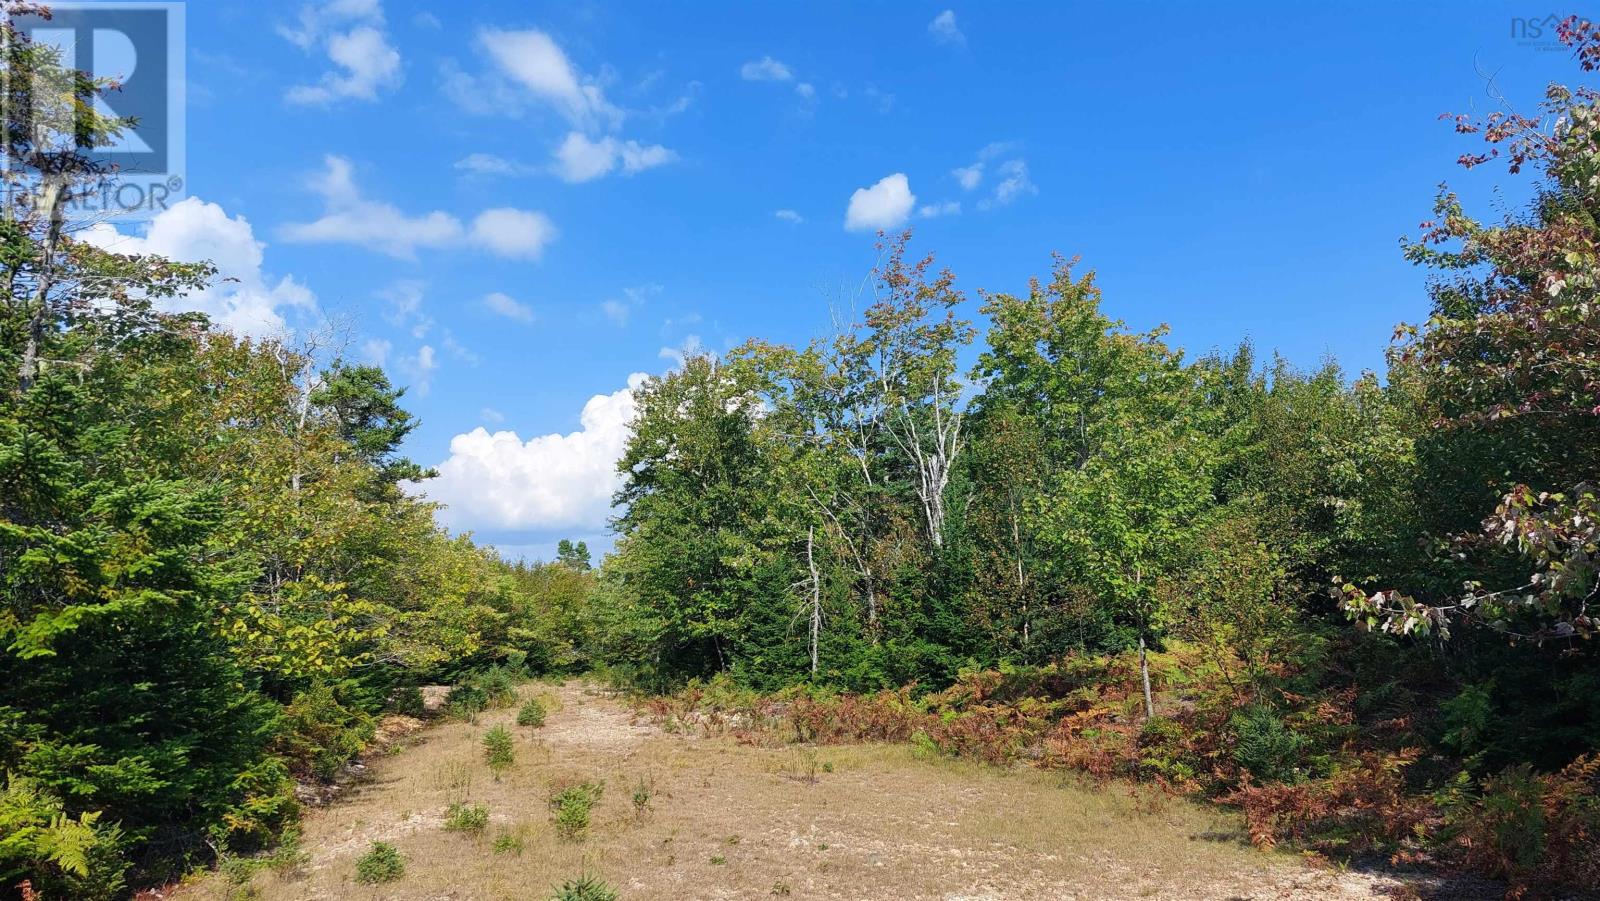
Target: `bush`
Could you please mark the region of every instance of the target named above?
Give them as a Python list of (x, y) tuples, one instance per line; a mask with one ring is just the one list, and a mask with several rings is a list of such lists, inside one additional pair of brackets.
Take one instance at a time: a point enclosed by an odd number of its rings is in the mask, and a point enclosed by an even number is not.
[(483, 742), (486, 760), (498, 781), (502, 773), (513, 765), (515, 760), (515, 753), (513, 737), (503, 726), (496, 726), (485, 735)]
[(1306, 739), (1286, 726), (1270, 708), (1256, 706), (1235, 715), (1232, 722), (1236, 740), (1234, 755), (1235, 761), (1260, 782), (1295, 783), (1302, 777), (1298, 765), (1306, 744)]
[(496, 837), (493, 846), (493, 853), (499, 854), (513, 853), (520, 856), (524, 850), (524, 841), (518, 834), (508, 833)]
[(399, 879), (404, 875), (405, 863), (402, 856), (394, 846), (383, 842), (374, 842), (370, 849), (356, 861), (356, 882), (369, 885), (391, 882)]
[(297, 771), (325, 781), (331, 780), (345, 764), (358, 755), (373, 739), (376, 730), (372, 717), (341, 702), (335, 686), (326, 683), (314, 686), (298, 694), (284, 711), (285, 732), (278, 745)]
[(444, 828), (449, 831), (479, 833), (486, 828), (489, 820), (489, 809), (483, 805), (471, 805), (459, 802), (450, 804), (445, 817)]
[(469, 682), (452, 687), (447, 697), (445, 706), (451, 717), (463, 720), (471, 720), (479, 713), (487, 709), (489, 705), (488, 694), (481, 688)]
[(610, 885), (596, 877), (589, 875), (584, 875), (575, 880), (570, 880), (556, 887), (552, 901), (617, 901), (619, 895)]
[(518, 726), (539, 727), (544, 724), (546, 717), (546, 708), (538, 698), (532, 698), (525, 702), (519, 711), (516, 722)]
[(554, 813), (554, 824), (559, 835), (568, 840), (580, 840), (587, 831), (592, 810), (602, 797), (604, 786), (603, 782), (582, 782), (564, 787), (553, 793), (549, 803)]
[(426, 717), (426, 709), (422, 692), (420, 687), (414, 685), (397, 688), (392, 695), (390, 701), (390, 709), (397, 714), (418, 718)]
[(508, 668), (494, 665), (470, 680), (483, 692), (488, 707), (499, 709), (511, 706), (517, 699), (518, 675)]

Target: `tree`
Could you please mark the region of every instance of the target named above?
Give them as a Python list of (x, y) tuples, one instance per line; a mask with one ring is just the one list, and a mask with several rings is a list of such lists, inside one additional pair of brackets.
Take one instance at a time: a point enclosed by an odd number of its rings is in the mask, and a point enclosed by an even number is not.
[(558, 544), (557, 557), (559, 563), (581, 571), (588, 571), (591, 567), (590, 554), (585, 542), (581, 540), (575, 543), (568, 539), (561, 539)]
[[(1401, 327), (1395, 365), (1413, 370), (1438, 413), (1435, 442), (1473, 456), (1476, 479), (1456, 509), (1482, 523), (1476, 534), (1463, 530), (1447, 537), (1453, 555), (1472, 564), (1456, 582), (1466, 587), (1449, 598), (1390, 589), (1369, 593), (1348, 582), (1335, 588), (1351, 616), (1367, 626), (1399, 633), (1448, 633), (1452, 618), (1483, 624), (1509, 635), (1542, 642), (1592, 637), (1597, 627), (1590, 606), (1600, 591), (1600, 533), (1595, 529), (1595, 482), (1600, 473), (1600, 302), (1600, 186), (1592, 175), (1600, 165), (1600, 98), (1592, 91), (1551, 85), (1538, 118), (1498, 111), (1478, 120), (1458, 115), (1454, 125), (1461, 134), (1482, 134), (1491, 149), (1460, 158), (1469, 169), (1505, 153), (1512, 173), (1535, 166), (1541, 179), (1528, 211), (1494, 226), (1469, 217), (1457, 196), (1443, 189), (1421, 237), (1405, 247), (1408, 258), (1439, 273), (1432, 285), (1433, 316), (1421, 327)], [(1600, 26), (1573, 17), (1561, 24), (1558, 34), (1588, 72), (1600, 66)], [(1500, 495), (1492, 513), (1484, 509), (1489, 495)]]
[(1147, 644), (1165, 628), (1172, 611), (1160, 602), (1159, 583), (1177, 572), (1194, 529), (1212, 505), (1211, 482), (1212, 450), (1201, 431), (1189, 427), (1154, 428), (1128, 421), (1119, 438), (1104, 447), (1083, 466), (1060, 474), (1041, 503), (1042, 538), (1066, 560), (1070, 571), (1136, 630), (1147, 716), (1155, 715), (1148, 673)]

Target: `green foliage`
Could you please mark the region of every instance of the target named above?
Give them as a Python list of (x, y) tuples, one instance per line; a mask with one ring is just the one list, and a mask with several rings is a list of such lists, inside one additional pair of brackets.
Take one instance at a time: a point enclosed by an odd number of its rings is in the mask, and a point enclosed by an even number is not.
[(1286, 726), (1280, 717), (1271, 709), (1263, 706), (1254, 706), (1234, 715), (1232, 722), (1235, 739), (1233, 755), (1239, 766), (1248, 771), (1259, 781), (1293, 783), (1302, 777), (1300, 762), (1306, 748), (1306, 739)]
[(356, 860), (355, 882), (366, 885), (374, 885), (397, 881), (405, 875), (405, 859), (393, 845), (383, 842), (374, 842), (368, 850)]
[(452, 687), (446, 698), (445, 707), (451, 716), (458, 719), (470, 720), (489, 707), (489, 698), (487, 692), (476, 684), (463, 684)]
[(489, 820), (489, 811), (486, 805), (456, 802), (451, 804), (447, 810), (444, 821), (444, 828), (448, 831), (457, 831), (479, 834), (487, 827)]
[(375, 730), (373, 717), (358, 709), (352, 709), (339, 701), (337, 689), (331, 684), (317, 684), (296, 696), (284, 709), (284, 735), (280, 742), (280, 751), (302, 771), (323, 780), (330, 780), (372, 740)]
[(486, 733), (483, 740), (485, 759), (498, 781), (502, 774), (515, 763), (515, 748), (513, 735), (502, 726), (495, 726)]
[(493, 666), (474, 676), (471, 683), (482, 691), (487, 707), (496, 709), (508, 707), (516, 702), (518, 678), (508, 667)]
[(539, 727), (544, 725), (546, 717), (546, 710), (544, 704), (537, 698), (529, 698), (519, 710), (516, 721), (518, 726)]
[(656, 791), (653, 777), (641, 777), (635, 784), (631, 797), (636, 816), (643, 817), (650, 809), (652, 800), (655, 795)]
[(553, 901), (617, 901), (619, 895), (609, 884), (593, 875), (585, 874), (576, 879), (565, 881), (554, 889)]
[(601, 799), (604, 789), (604, 781), (591, 782), (585, 781), (561, 787), (552, 793), (549, 803), (553, 814), (553, 821), (558, 834), (565, 839), (578, 842), (584, 837), (588, 829), (593, 808)]
[(525, 849), (525, 844), (521, 836), (513, 833), (508, 833), (496, 837), (491, 848), (495, 854), (514, 854), (520, 856)]

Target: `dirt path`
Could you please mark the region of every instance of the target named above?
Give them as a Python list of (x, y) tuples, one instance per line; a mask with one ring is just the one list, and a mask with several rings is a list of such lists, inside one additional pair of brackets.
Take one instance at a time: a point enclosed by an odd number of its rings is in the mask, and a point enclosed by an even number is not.
[[(310, 813), (304, 825), (308, 863), (295, 875), (256, 875), (249, 897), (265, 899), (544, 899), (553, 885), (586, 872), (603, 877), (626, 899), (936, 899), (940, 901), (1009, 901), (1019, 899), (1352, 899), (1388, 897), (1398, 883), (1384, 876), (1310, 869), (1291, 857), (1259, 853), (1240, 844), (1237, 823), (1217, 812), (1157, 795), (1081, 788), (1055, 774), (916, 759), (908, 747), (761, 749), (724, 739), (671, 735), (637, 721), (628, 709), (581, 683), (525, 687), (525, 695), (542, 694), (554, 709), (542, 729), (516, 729), (518, 762), (500, 782), (491, 778), (479, 743), (490, 726), (514, 722), (515, 710), (491, 711), (474, 724), (446, 724), (424, 733), (397, 755), (372, 763), (370, 780), (334, 805)], [(562, 841), (553, 830), (547, 801), (553, 785), (604, 779), (605, 790), (583, 842)], [(355, 885), (353, 861), (375, 841), (392, 842), (408, 859), (405, 878), (380, 887)], [(490, 828), (477, 837), (443, 830), (444, 810), (454, 800), (488, 805)], [(224, 898), (232, 887), (215, 878), (180, 897)], [(634, 804), (635, 791), (649, 795), (641, 813)]]

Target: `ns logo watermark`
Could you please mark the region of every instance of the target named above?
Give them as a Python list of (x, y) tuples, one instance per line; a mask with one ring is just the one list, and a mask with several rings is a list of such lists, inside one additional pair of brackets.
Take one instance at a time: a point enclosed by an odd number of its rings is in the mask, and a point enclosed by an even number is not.
[(1560, 51), (1564, 49), (1558, 37), (1558, 27), (1568, 16), (1552, 14), (1523, 17), (1511, 17), (1510, 22), (1510, 37), (1520, 46), (1541, 51)]
[[(57, 2), (47, 2), (50, 16), (26, 15), (11, 17), (11, 26), (33, 43), (57, 49), (61, 68), (115, 81), (119, 87), (96, 98), (95, 104), (100, 115), (133, 120), (111, 144), (87, 152), (110, 175), (98, 189), (75, 196), (69, 214), (75, 219), (144, 219), (154, 217), (186, 196), (185, 93), (185, 4), (176, 0), (138, 0), (134, 2)], [(72, 122), (48, 123), (51, 130), (71, 140)]]

